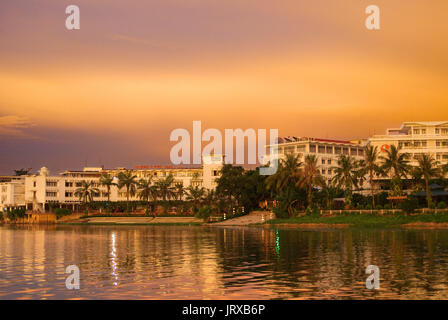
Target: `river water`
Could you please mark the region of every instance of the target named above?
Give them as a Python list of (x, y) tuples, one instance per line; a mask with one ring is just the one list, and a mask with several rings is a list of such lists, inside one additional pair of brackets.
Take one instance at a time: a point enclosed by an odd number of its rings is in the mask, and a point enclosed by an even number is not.
[[(371, 229), (305, 230), (225, 227), (171, 226), (0, 226), (0, 299), (448, 299), (448, 230), (409, 230)], [(66, 267), (74, 264), (80, 269), (80, 290), (68, 290), (66, 286)], [(380, 270), (380, 288), (376, 290), (366, 289), (367, 265), (377, 265)]]

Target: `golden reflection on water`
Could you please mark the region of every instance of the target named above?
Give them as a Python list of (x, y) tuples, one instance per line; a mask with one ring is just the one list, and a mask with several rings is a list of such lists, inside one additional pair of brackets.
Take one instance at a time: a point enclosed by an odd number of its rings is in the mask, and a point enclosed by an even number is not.
[(111, 253), (112, 259), (111, 257), (112, 269), (112, 275), (114, 278), (113, 286), (117, 286), (118, 284), (117, 263), (116, 261), (117, 257), (116, 252), (116, 243), (115, 245), (116, 237), (116, 233), (114, 232), (113, 231), (111, 235), (112, 239), (112, 245), (111, 243), (112, 249)]
[[(13, 227), (1, 226), (0, 231), (0, 299), (256, 299), (448, 299), (448, 231), (440, 230), (305, 230), (250, 228), (226, 228), (158, 226), (31, 226)], [(79, 266), (81, 274), (81, 290), (67, 290), (65, 286), (65, 267), (73, 264)], [(365, 267), (371, 264), (379, 266), (381, 271), (380, 291), (365, 289)]]

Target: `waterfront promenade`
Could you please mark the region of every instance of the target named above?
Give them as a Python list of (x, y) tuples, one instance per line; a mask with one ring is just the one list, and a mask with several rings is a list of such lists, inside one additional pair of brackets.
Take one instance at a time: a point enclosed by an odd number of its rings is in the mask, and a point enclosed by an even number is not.
[(267, 221), (275, 218), (275, 214), (271, 212), (263, 211), (254, 211), (244, 216), (243, 216), (231, 219), (230, 219), (215, 223), (214, 225), (221, 226), (246, 226), (252, 224), (263, 223)]

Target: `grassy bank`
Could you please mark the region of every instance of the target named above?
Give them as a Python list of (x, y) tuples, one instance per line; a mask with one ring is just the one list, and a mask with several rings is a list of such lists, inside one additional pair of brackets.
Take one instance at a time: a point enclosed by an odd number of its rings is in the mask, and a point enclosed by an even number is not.
[(444, 215), (440, 214), (436, 215), (431, 214), (408, 216), (400, 214), (396, 215), (388, 216), (355, 215), (354, 215), (347, 214), (345, 215), (328, 217), (314, 216), (307, 216), (284, 219), (275, 219), (265, 222), (269, 225), (288, 225), (313, 224), (327, 224), (329, 228), (333, 225), (348, 225), (351, 227), (372, 227), (376, 228), (395, 227), (400, 227), (407, 224), (444, 223), (448, 223), (448, 215)]

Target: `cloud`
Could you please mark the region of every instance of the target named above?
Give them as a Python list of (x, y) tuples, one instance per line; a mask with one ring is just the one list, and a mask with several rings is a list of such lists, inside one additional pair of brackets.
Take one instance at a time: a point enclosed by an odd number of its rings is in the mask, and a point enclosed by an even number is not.
[(26, 128), (27, 129), (32, 127), (36, 125), (27, 118), (13, 115), (9, 115), (5, 116), (0, 116), (0, 136), (14, 137), (31, 139), (36, 137), (26, 132)]

